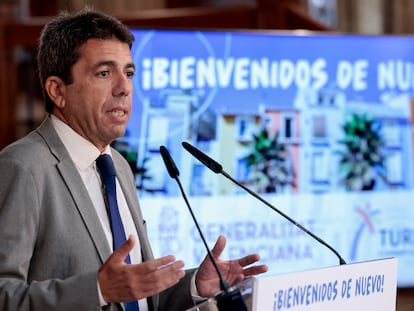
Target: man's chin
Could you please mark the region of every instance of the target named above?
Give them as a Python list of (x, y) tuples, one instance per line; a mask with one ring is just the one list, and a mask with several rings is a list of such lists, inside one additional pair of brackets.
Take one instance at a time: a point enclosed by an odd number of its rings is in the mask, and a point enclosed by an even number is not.
[(111, 141), (115, 141), (115, 140), (125, 136), (126, 130), (126, 126), (122, 126), (124, 127), (119, 127), (114, 131), (113, 140)]

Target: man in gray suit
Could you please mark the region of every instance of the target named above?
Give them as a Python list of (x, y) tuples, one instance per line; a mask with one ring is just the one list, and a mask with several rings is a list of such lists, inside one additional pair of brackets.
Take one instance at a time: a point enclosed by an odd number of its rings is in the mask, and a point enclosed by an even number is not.
[[(74, 14), (63, 13), (46, 25), (41, 35), (38, 54), (38, 69), (48, 115), (39, 128), (0, 152), (0, 300), (0, 310), (78, 310), (122, 310), (125, 302), (138, 301), (140, 310), (184, 310), (192, 306), (198, 297), (211, 297), (220, 290), (217, 275), (207, 256), (197, 270), (183, 270), (184, 263), (171, 255), (154, 259), (151, 250), (136, 194), (135, 183), (128, 164), (109, 144), (123, 134), (131, 112), (132, 80), (135, 69), (130, 52), (133, 36), (126, 27), (113, 17), (86, 9)], [(112, 234), (102, 190), (102, 183), (95, 161), (101, 153), (112, 157), (116, 171), (117, 203), (127, 238), (122, 246), (114, 250), (112, 246)], [(219, 257), (225, 246), (225, 238), (220, 236), (212, 250), (224, 277), (231, 286), (246, 278), (267, 271), (267, 266), (256, 264), (260, 257), (256, 253), (236, 260), (220, 261)], [(131, 265), (124, 261), (129, 254)]]

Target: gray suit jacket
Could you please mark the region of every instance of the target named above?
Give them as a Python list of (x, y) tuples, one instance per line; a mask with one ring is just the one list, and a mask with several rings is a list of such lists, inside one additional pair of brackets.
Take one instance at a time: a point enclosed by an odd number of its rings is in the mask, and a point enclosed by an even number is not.
[[(97, 288), (97, 277), (98, 269), (111, 253), (107, 243), (92, 202), (73, 162), (54, 129), (48, 117), (39, 128), (20, 140), (0, 151), (0, 310), (30, 310), (37, 311), (54, 310), (65, 311), (100, 310)], [(137, 197), (133, 178), (128, 163), (113, 149), (113, 158), (119, 180), (134, 219), (142, 248), (143, 259), (147, 260), (153, 258)], [(148, 298), (150, 310), (184, 310), (192, 305), (189, 283), (193, 271), (188, 271), (185, 278), (176, 286), (158, 295)], [(119, 304), (112, 304), (107, 310), (121, 310)]]

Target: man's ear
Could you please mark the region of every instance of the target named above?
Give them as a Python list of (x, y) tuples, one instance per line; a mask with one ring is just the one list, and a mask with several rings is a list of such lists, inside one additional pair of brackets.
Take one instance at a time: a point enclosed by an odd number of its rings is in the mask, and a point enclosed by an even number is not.
[(45, 84), (45, 89), (50, 98), (55, 104), (57, 108), (63, 108), (65, 105), (65, 96), (66, 86), (62, 79), (56, 76), (51, 76), (46, 79)]

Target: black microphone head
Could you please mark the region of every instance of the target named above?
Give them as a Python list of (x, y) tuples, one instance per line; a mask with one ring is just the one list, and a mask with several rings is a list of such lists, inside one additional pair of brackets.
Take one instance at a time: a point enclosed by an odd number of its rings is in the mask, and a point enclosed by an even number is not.
[(190, 153), (202, 163), (214, 172), (217, 173), (221, 173), (223, 170), (222, 165), (217, 162), (198, 149), (186, 142), (182, 142), (182, 146)]
[(171, 178), (172, 178), (176, 179), (179, 175), (179, 171), (176, 166), (171, 156), (166, 147), (162, 146), (160, 146), (160, 152), (163, 159), (164, 163)]

